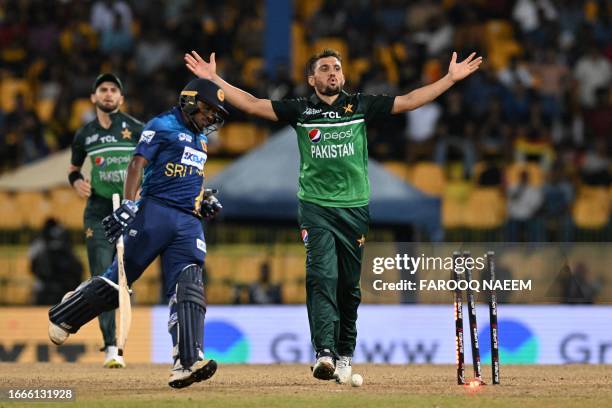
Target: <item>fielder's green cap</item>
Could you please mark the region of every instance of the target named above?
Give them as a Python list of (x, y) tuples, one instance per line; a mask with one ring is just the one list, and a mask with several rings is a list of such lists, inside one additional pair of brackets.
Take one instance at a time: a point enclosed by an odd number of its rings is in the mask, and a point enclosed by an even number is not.
[(99, 85), (104, 82), (111, 82), (116, 84), (122, 93), (123, 91), (123, 87), (122, 83), (119, 78), (115, 75), (111, 73), (103, 73), (98, 76), (95, 81), (92, 88), (92, 93), (95, 93), (96, 90)]

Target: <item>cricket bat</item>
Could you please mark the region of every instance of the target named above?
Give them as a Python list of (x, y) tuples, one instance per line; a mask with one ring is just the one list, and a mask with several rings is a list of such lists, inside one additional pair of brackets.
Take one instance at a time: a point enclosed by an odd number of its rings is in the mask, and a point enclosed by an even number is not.
[[(126, 274), (125, 275), (124, 260), (124, 245), (123, 236), (120, 236), (116, 243), (116, 247), (118, 271), (119, 301), (119, 311), (118, 328), (116, 338), (119, 356), (123, 356), (123, 352), (131, 324), (131, 303)], [(120, 198), (119, 194), (113, 194), (112, 198), (113, 202), (113, 210), (119, 209), (120, 204)]]

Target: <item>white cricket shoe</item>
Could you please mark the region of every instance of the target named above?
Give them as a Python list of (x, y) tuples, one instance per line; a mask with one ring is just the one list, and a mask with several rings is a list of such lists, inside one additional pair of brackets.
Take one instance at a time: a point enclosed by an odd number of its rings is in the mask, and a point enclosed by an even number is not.
[(323, 380), (330, 380), (334, 378), (335, 365), (333, 355), (328, 349), (325, 349), (318, 353), (317, 354), (317, 359), (315, 364), (313, 368), (313, 376), (318, 379)]
[(168, 383), (172, 388), (182, 388), (187, 387), (196, 382), (200, 382), (211, 378), (215, 373), (217, 369), (217, 361), (204, 359), (196, 361), (190, 368), (184, 368), (181, 364), (179, 359), (176, 359), (175, 363), (172, 369)]
[(123, 357), (118, 354), (118, 348), (115, 346), (106, 346), (104, 366), (106, 368), (125, 368), (126, 366), (125, 362)]
[(352, 357), (344, 356), (340, 356), (336, 362), (336, 369), (334, 375), (337, 383), (341, 384), (345, 384), (350, 382), (352, 371), (352, 367), (351, 365), (352, 361)]
[(69, 333), (65, 330), (59, 326), (51, 322), (49, 322), (48, 332), (49, 338), (55, 345), (60, 345), (64, 343), (67, 339), (69, 337)]

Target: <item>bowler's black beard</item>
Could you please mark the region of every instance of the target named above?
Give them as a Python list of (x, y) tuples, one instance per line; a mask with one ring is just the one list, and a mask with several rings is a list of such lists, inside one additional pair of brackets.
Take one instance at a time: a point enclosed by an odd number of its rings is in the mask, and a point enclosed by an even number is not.
[(118, 108), (118, 104), (117, 104), (112, 107), (107, 107), (101, 103), (100, 102), (96, 102), (96, 107), (102, 111), (108, 114), (113, 112), (117, 110)]
[(342, 91), (342, 87), (338, 86), (337, 88), (329, 87), (331, 86), (327, 86), (321, 91), (320, 92), (321, 94), (327, 96), (333, 96), (337, 95)]

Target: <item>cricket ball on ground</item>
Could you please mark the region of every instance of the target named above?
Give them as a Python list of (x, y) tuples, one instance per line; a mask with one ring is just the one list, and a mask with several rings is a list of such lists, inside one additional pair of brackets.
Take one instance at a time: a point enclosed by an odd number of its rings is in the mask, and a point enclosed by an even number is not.
[(360, 387), (363, 383), (363, 377), (359, 374), (354, 374), (351, 376), (351, 380), (350, 382), (352, 387)]

